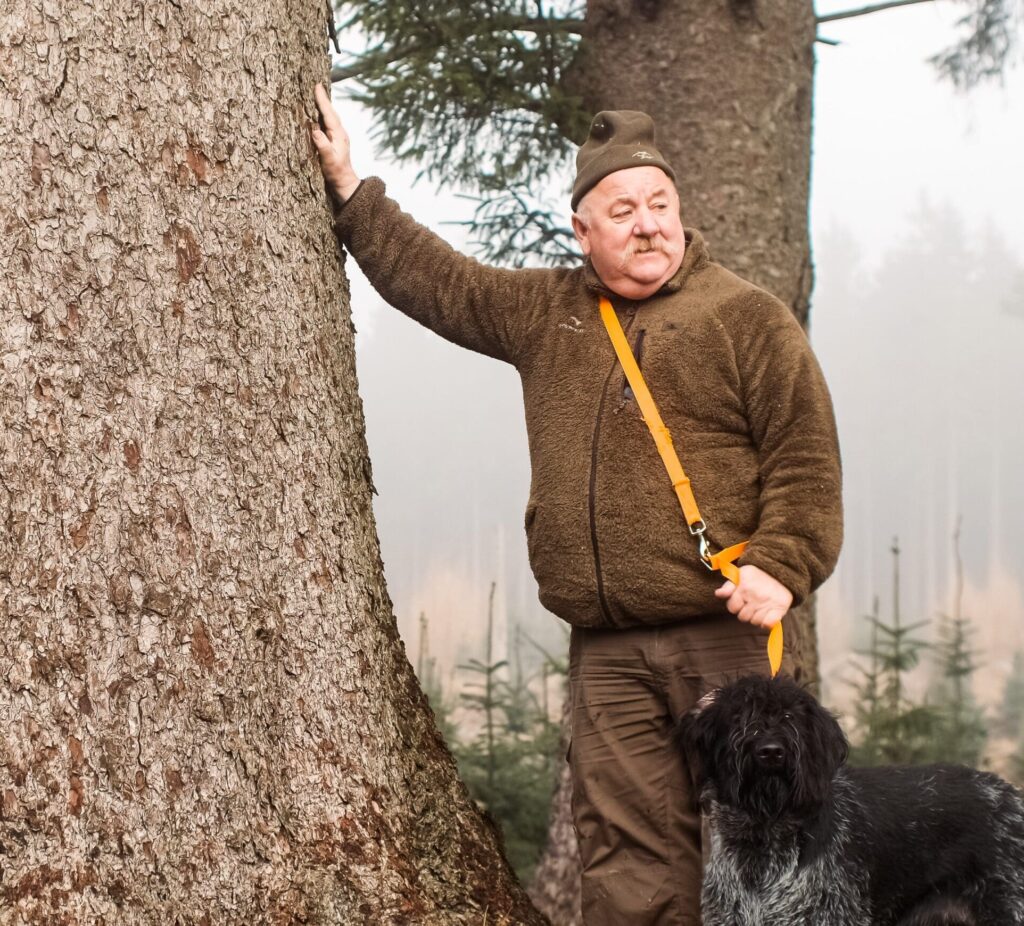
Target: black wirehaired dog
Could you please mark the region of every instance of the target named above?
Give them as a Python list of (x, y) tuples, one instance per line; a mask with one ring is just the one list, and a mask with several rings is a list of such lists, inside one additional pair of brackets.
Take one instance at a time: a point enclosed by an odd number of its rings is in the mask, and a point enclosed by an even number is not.
[(680, 740), (692, 763), (711, 835), (710, 858), (702, 886), (703, 926), (1024, 926), (1024, 795), (996, 776), (960, 766), (853, 768), (846, 765), (848, 744), (835, 718), (792, 680), (747, 677), (707, 694), (680, 723)]

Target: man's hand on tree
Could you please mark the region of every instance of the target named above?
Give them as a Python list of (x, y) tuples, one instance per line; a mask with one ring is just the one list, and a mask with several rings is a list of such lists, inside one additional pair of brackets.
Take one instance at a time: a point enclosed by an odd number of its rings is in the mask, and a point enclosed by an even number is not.
[(317, 84), (314, 91), (316, 104), (320, 112), (324, 130), (315, 125), (311, 127), (311, 135), (318, 152), (322, 172), (326, 183), (332, 194), (342, 201), (348, 200), (361, 181), (353, 169), (350, 158), (350, 145), (349, 138), (333, 105), (327, 92), (321, 84)]
[(740, 566), (740, 583), (738, 587), (728, 579), (715, 593), (716, 597), (726, 599), (726, 608), (743, 621), (768, 630), (781, 620), (788, 611), (792, 603), (793, 597), (790, 591), (776, 579), (754, 565)]

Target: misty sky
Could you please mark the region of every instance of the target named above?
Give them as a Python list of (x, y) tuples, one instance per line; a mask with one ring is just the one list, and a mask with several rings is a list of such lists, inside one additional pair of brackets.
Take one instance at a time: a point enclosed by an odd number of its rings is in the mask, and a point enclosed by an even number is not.
[[(855, 619), (880, 595), (883, 619), (891, 614), (891, 541), (900, 535), (904, 618), (924, 619), (953, 608), (952, 532), (959, 516), (966, 574), (963, 611), (978, 619), (986, 666), (982, 695), (994, 695), (1014, 649), (1024, 646), (1024, 556), (1013, 541), (1024, 534), (1024, 431), (1021, 413), (1024, 383), (1024, 172), (1019, 168), (1024, 140), (1024, 68), (1009, 71), (1004, 82), (962, 96), (938, 79), (924, 59), (952, 43), (958, 6), (949, 2), (919, 5), (820, 27), (839, 47), (818, 44), (811, 215), (817, 275), (810, 334), (834, 393), (844, 457), (848, 538), (838, 570), (820, 594), (822, 650), (828, 693), (834, 696), (862, 627)], [(411, 659), (416, 663), (419, 612), (429, 615), (431, 652), (445, 666), (481, 652), (488, 585), (498, 581), (497, 612), (502, 629), (520, 621), (542, 646), (559, 647), (564, 627), (540, 607), (526, 561), (522, 516), (530, 480), (518, 378), (512, 368), (453, 347), (386, 307), (349, 261), (361, 383), (376, 488), (376, 511), (389, 587)], [(465, 247), (461, 228), (441, 223), (469, 218), (469, 203), (412, 180), (415, 171), (376, 160), (369, 139), (369, 118), (335, 91), (337, 103), (352, 137), (356, 170), (380, 175), (403, 207), (459, 247)], [(821, 1), (820, 14), (848, 7)]]

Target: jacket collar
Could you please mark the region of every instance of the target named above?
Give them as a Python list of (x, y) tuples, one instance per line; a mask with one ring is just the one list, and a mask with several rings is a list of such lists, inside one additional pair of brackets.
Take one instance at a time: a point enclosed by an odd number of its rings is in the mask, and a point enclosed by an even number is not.
[[(711, 259), (705, 240), (696, 228), (685, 228), (685, 251), (683, 261), (674, 275), (666, 281), (658, 291), (648, 298), (677, 292), (682, 289), (690, 275), (708, 264)], [(608, 297), (622, 298), (608, 288), (596, 273), (589, 258), (584, 261), (584, 281), (588, 288)]]

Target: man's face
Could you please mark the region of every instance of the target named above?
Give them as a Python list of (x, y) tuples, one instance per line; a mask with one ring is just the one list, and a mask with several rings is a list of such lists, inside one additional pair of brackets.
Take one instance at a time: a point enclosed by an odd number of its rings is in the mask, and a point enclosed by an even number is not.
[(658, 167), (643, 166), (619, 170), (606, 176), (585, 195), (572, 219), (574, 231), (585, 256), (589, 257), (601, 281), (615, 293), (630, 299), (641, 299), (654, 293), (675, 274), (682, 262), (685, 248), (685, 239), (679, 212), (678, 194), (671, 179)]

